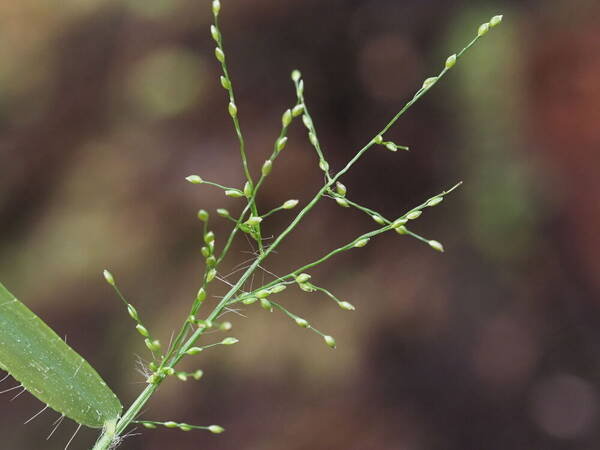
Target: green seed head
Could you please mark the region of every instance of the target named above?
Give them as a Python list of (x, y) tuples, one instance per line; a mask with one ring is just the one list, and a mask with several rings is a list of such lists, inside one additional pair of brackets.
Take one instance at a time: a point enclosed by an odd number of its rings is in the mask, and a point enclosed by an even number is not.
[(228, 337), (224, 339), (221, 342), (222, 345), (233, 345), (239, 342), (239, 341), (237, 338), (233, 337)]
[(350, 207), (350, 206), (347, 200), (343, 198), (339, 197), (336, 197), (335, 200), (338, 205), (346, 208)]
[(383, 140), (382, 136), (381, 135), (377, 135), (373, 140), (374, 143), (378, 144), (382, 144)]
[(137, 311), (133, 305), (129, 304), (127, 304), (127, 309), (128, 313), (132, 319), (138, 321), (139, 319), (139, 317)]
[(215, 50), (215, 56), (218, 61), (222, 63), (225, 61), (225, 55), (221, 48), (220, 47), (216, 47)]
[(456, 63), (457, 59), (457, 55), (456, 54), (452, 54), (454, 55), (449, 56), (446, 61), (445, 64), (446, 69), (451, 69)]
[(230, 102), (228, 106), (228, 111), (230, 115), (232, 118), (236, 118), (237, 116), (237, 107), (234, 102)]
[(408, 232), (407, 228), (403, 225), (399, 226), (394, 228), (397, 233), (401, 235), (406, 235)]
[(176, 422), (172, 421), (168, 421), (163, 424), (166, 428), (177, 428), (178, 426), (178, 424)]
[(297, 325), (302, 328), (307, 328), (310, 326), (308, 322), (304, 319), (299, 317), (297, 317), (294, 319)]
[(343, 301), (338, 304), (341, 309), (348, 311), (354, 311), (355, 309), (354, 305), (351, 304), (351, 303), (344, 301)]
[(206, 276), (206, 281), (209, 283), (213, 281), (217, 274), (217, 273), (216, 269), (213, 268), (209, 270)]
[(196, 380), (198, 380), (202, 378), (204, 373), (201, 369), (197, 370), (192, 374), (192, 377)]
[(215, 25), (211, 25), (210, 28), (212, 38), (217, 42), (220, 40), (220, 35), (219, 31)]
[(195, 355), (203, 351), (204, 350), (200, 347), (192, 347), (185, 352), (185, 353), (189, 355)]
[(224, 428), (218, 425), (212, 425), (208, 427), (208, 429), (209, 431), (215, 434), (220, 434), (224, 432), (225, 430)]
[(394, 221), (391, 226), (392, 226), (393, 229), (396, 229), (406, 224), (408, 220), (403, 218), (399, 218)]
[(231, 84), (229, 80), (224, 76), (220, 76), (220, 80), (221, 84), (224, 89), (228, 90), (231, 88)]
[(280, 292), (284, 291), (287, 287), (287, 286), (283, 284), (279, 284), (270, 288), (270, 292), (274, 294), (280, 293)]
[(218, 16), (219, 12), (220, 12), (221, 6), (220, 0), (213, 0), (212, 5), (212, 11), (215, 16)]
[(418, 210), (419, 211), (414, 211), (407, 214), (406, 218), (410, 220), (412, 220), (416, 219), (422, 215), (422, 211)]
[(230, 214), (228, 210), (223, 208), (220, 208), (216, 210), (217, 214), (221, 217), (225, 218), (229, 218), (230, 216)]
[(261, 307), (267, 311), (272, 312), (273, 310), (273, 308), (271, 302), (265, 298), (260, 298), (260, 301)]
[(246, 198), (250, 198), (252, 196), (253, 190), (252, 186), (249, 181), (247, 181), (244, 186), (243, 193)]
[(288, 140), (288, 138), (284, 136), (279, 139), (278, 140), (276, 146), (278, 152), (282, 151), (285, 147), (286, 144)]
[(246, 225), (251, 226), (255, 226), (261, 223), (264, 220), (260, 217), (256, 216), (251, 216), (245, 223)]
[(381, 216), (377, 215), (372, 215), (371, 218), (377, 223), (381, 225), (384, 225), (385, 223), (385, 221)]
[(242, 303), (246, 305), (250, 305), (256, 302), (259, 299), (256, 297), (248, 297), (244, 299), (243, 298)]
[(232, 329), (232, 323), (228, 321), (224, 322), (222, 322), (219, 326), (219, 330), (224, 331), (228, 331)]
[(272, 169), (273, 164), (272, 160), (266, 160), (263, 165), (261, 169), (261, 172), (263, 176), (265, 176), (269, 175)]
[(354, 245), (355, 248), (360, 248), (366, 246), (369, 241), (369, 238), (365, 238), (356, 242)]
[(298, 82), (300, 80), (301, 76), (301, 72), (298, 70), (293, 70), (291, 74), (291, 78), (294, 82)]
[(108, 270), (104, 270), (103, 273), (103, 275), (107, 283), (112, 286), (115, 286), (115, 281), (113, 276)]
[(199, 184), (203, 183), (203, 179), (200, 176), (196, 175), (191, 175), (187, 177), (186, 176), (186, 180), (191, 183), (194, 184)]
[(266, 298), (271, 294), (271, 291), (266, 289), (262, 289), (255, 294), (257, 298), (261, 299)]
[(143, 325), (139, 324), (137, 324), (136, 327), (136, 329), (142, 336), (147, 337), (149, 336), (149, 332), (148, 331)]
[(304, 283), (308, 281), (311, 277), (312, 276), (306, 273), (301, 273), (295, 277), (296, 282), (299, 283)]
[(480, 37), (484, 35), (488, 32), (490, 28), (490, 24), (488, 23), (483, 23), (479, 28), (477, 33)]
[(292, 113), (290, 109), (289, 109), (285, 111), (282, 116), (282, 126), (285, 128), (287, 128), (290, 124), (292, 120)]
[(235, 198), (239, 198), (244, 196), (243, 192), (237, 189), (227, 189), (229, 190), (225, 190), (225, 195), (229, 197)]
[(490, 26), (493, 27), (494, 27), (501, 23), (503, 19), (503, 15), (497, 15), (493, 17), (492, 18), (490, 21)]
[(303, 104), (297, 104), (292, 110), (292, 115), (293, 117), (297, 117), (303, 114), (304, 110), (305, 109)]
[(336, 191), (340, 196), (344, 197), (347, 193), (347, 189), (345, 185), (338, 181), (337, 183), (336, 181)]
[(428, 241), (428, 243), (433, 249), (440, 252), (444, 252), (444, 250), (443, 245), (439, 242), (435, 240), (432, 240)]
[(334, 338), (331, 336), (327, 335), (323, 337), (323, 338), (325, 342), (330, 348), (335, 349), (336, 347), (336, 342)]
[(150, 429), (155, 429), (158, 427), (154, 424), (149, 422), (143, 422), (142, 424), (145, 428)]
[(428, 89), (432, 86), (438, 81), (438, 77), (430, 77), (425, 80), (423, 84), (423, 89)]
[(385, 145), (385, 148), (389, 150), (389, 151), (396, 152), (398, 148), (398, 147), (395, 143), (391, 142), (387, 142)]
[(197, 214), (198, 219), (202, 221), (203, 222), (207, 222), (209, 218), (209, 215), (207, 211), (203, 209), (200, 209)]
[(443, 201), (443, 197), (436, 197), (428, 201), (427, 205), (428, 207), (432, 207), (437, 205), (441, 203)]
[(196, 300), (199, 302), (203, 302), (206, 298), (206, 292), (204, 288), (200, 288), (197, 294), (197, 296)]
[(204, 239), (205, 243), (209, 244), (215, 241), (215, 235), (213, 231), (209, 231), (204, 235)]
[(282, 208), (288, 210), (292, 209), (298, 205), (299, 201), (295, 199), (291, 199), (286, 201), (285, 201), (282, 206)]

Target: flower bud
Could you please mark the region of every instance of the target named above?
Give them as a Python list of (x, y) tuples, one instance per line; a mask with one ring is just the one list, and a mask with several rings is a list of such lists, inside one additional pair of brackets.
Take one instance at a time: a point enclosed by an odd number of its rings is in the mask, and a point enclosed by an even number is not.
[(233, 337), (228, 337), (224, 339), (221, 342), (222, 345), (233, 345), (239, 342), (239, 341), (237, 338)]
[(375, 222), (381, 225), (383, 225), (385, 224), (385, 220), (380, 216), (375, 214), (370, 217), (375, 221)]
[(451, 69), (456, 63), (457, 59), (457, 55), (456, 54), (452, 54), (454, 55), (449, 56), (446, 61), (445, 64), (446, 69)]
[(350, 206), (347, 200), (343, 198), (339, 197), (335, 197), (335, 200), (339, 206), (346, 207), (346, 208), (350, 207)]
[(365, 238), (356, 242), (354, 245), (355, 248), (360, 248), (366, 246), (369, 241), (369, 238)]
[(425, 80), (423, 84), (423, 89), (428, 89), (432, 86), (438, 81), (438, 77), (430, 77)]
[(338, 303), (339, 307), (344, 310), (349, 311), (354, 311), (355, 309), (354, 305), (353, 305), (350, 303), (345, 301), (341, 301), (343, 302)]
[(284, 136), (279, 139), (278, 140), (276, 146), (278, 152), (282, 151), (284, 149), (287, 142), (288, 138)]
[(291, 199), (289, 200), (288, 200), (283, 203), (282, 208), (287, 210), (292, 209), (298, 205), (299, 201), (295, 199)]
[(237, 114), (237, 108), (234, 102), (230, 102), (228, 106), (228, 111), (230, 115), (232, 118), (236, 118)]
[(336, 191), (339, 195), (343, 197), (346, 195), (347, 191), (347, 189), (345, 185), (338, 181), (337, 183), (336, 181)]
[(303, 104), (299, 104), (295, 106), (294, 107), (292, 110), (292, 115), (293, 117), (297, 117), (304, 113), (304, 106)]
[(497, 15), (493, 17), (492, 18), (490, 21), (490, 26), (493, 27), (494, 27), (501, 23), (503, 19), (503, 15)]
[(308, 322), (304, 319), (299, 317), (294, 318), (294, 319), (297, 325), (302, 328), (307, 328), (310, 326)]
[(181, 431), (191, 431), (193, 429), (190, 425), (183, 423), (182, 423), (178, 425), (178, 426)]
[(198, 380), (202, 378), (204, 373), (203, 372), (201, 369), (197, 369), (192, 375), (192, 377), (196, 380)]
[(253, 190), (252, 186), (249, 181), (247, 181), (244, 186), (243, 193), (246, 198), (250, 198), (252, 196)]
[(186, 180), (191, 183), (194, 184), (199, 184), (203, 183), (203, 179), (200, 176), (196, 175), (191, 175), (187, 177), (186, 176)]
[(226, 430), (222, 427), (218, 425), (212, 425), (208, 427), (208, 429), (211, 433), (218, 434), (219, 434), (225, 431)]
[(221, 7), (220, 0), (213, 0), (212, 5), (212, 11), (215, 16), (216, 16), (219, 14)]
[(230, 216), (230, 214), (228, 210), (223, 208), (220, 208), (216, 210), (216, 211), (218, 215), (224, 218), (229, 218)]
[(444, 252), (444, 250), (443, 246), (440, 242), (433, 240), (429, 240), (428, 243), (433, 249), (440, 252)]
[(222, 63), (225, 61), (225, 55), (221, 48), (217, 47), (215, 49), (215, 56), (218, 61)]
[(479, 28), (477, 33), (480, 37), (484, 35), (488, 32), (490, 28), (490, 24), (488, 23), (483, 23)]
[(308, 281), (311, 277), (312, 276), (306, 273), (301, 273), (295, 277), (295, 281), (298, 283), (304, 283)]
[(383, 140), (383, 139), (381, 135), (377, 135), (373, 140), (375, 144), (382, 144)]
[(439, 204), (443, 201), (443, 197), (436, 197), (428, 201), (426, 206), (431, 207), (435, 206)]
[(273, 163), (271, 160), (266, 160), (263, 165), (261, 171), (262, 175), (265, 176), (269, 175), (272, 169)]
[(209, 231), (204, 235), (204, 239), (205, 243), (210, 244), (208, 243), (214, 242), (215, 239), (215, 235), (213, 231)]
[(406, 218), (410, 220), (412, 220), (416, 219), (422, 215), (422, 211), (418, 210), (419, 211), (414, 211), (407, 214)]
[(206, 258), (211, 255), (209, 254), (211, 253), (208, 247), (204, 246), (201, 249), (201, 253), (204, 258)]
[(261, 223), (263, 219), (260, 217), (255, 216), (251, 216), (245, 223), (246, 225), (251, 226), (255, 226)]
[(298, 70), (293, 70), (291, 74), (291, 78), (294, 82), (298, 82), (300, 80), (301, 76), (301, 72)]
[(148, 331), (143, 325), (139, 324), (137, 324), (136, 326), (136, 330), (140, 333), (139, 334), (145, 337), (147, 337), (149, 336), (149, 332)]
[(224, 89), (228, 90), (231, 88), (231, 84), (229, 80), (224, 76), (220, 76), (220, 80), (221, 84)]
[(290, 124), (292, 120), (292, 113), (290, 109), (289, 109), (285, 111), (282, 116), (282, 124), (284, 128), (288, 127)]
[(209, 215), (207, 211), (203, 209), (200, 209), (197, 214), (198, 219), (202, 221), (203, 222), (207, 222), (209, 218)]
[(215, 25), (211, 25), (210, 28), (212, 38), (217, 42), (220, 40), (220, 35), (219, 31)]
[(329, 164), (328, 162), (324, 160), (320, 160), (319, 164), (319, 168), (324, 171), (327, 172), (329, 169)]
[(213, 255), (212, 255), (207, 258), (206, 259), (206, 265), (209, 267), (214, 267), (216, 264), (216, 257)]
[(179, 380), (183, 381), (187, 381), (188, 377), (188, 375), (184, 372), (178, 372), (176, 375)]
[(202, 302), (205, 300), (207, 295), (205, 289), (201, 287), (198, 292), (197, 295), (196, 299), (198, 302)]
[(149, 363), (148, 368), (152, 371), (154, 372), (155, 371), (158, 369), (157, 363), (153, 361)]
[(239, 198), (243, 196), (244, 195), (243, 192), (237, 189), (228, 189), (230, 190), (225, 190), (225, 195), (229, 197), (235, 198)]
[(154, 424), (149, 422), (143, 422), (142, 424), (145, 428), (150, 429), (154, 429), (158, 427)]
[(259, 299), (256, 297), (248, 297), (243, 300), (242, 299), (242, 303), (246, 305), (250, 305), (256, 302)]
[(166, 428), (177, 428), (178, 426), (178, 424), (176, 422), (172, 421), (168, 421), (163, 424)]
[(162, 369), (163, 373), (168, 376), (172, 376), (175, 372), (175, 370), (171, 367), (167, 367)]
[(323, 337), (323, 338), (325, 342), (330, 348), (335, 349), (336, 347), (336, 342), (334, 338), (331, 336), (327, 335)]
[(396, 144), (392, 142), (387, 142), (385, 145), (386, 149), (387, 149), (393, 152), (396, 152), (398, 148)]
[(228, 331), (232, 329), (232, 325), (231, 322), (227, 321), (225, 322), (224, 322), (219, 325), (219, 330), (222, 331)]
[(108, 270), (104, 270), (103, 273), (105, 280), (108, 284), (114, 287), (115, 285), (115, 281), (113, 276)]

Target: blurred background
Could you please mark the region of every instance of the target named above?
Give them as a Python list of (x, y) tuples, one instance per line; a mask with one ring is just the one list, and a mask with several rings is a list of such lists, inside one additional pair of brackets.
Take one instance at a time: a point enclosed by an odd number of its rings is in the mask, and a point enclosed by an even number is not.
[[(324, 296), (289, 289), (279, 297), (286, 306), (338, 340), (336, 352), (279, 313), (268, 314), (255, 305), (230, 316), (239, 345), (208, 351), (185, 362), (185, 369), (206, 371), (201, 382), (167, 380), (145, 410), (144, 418), (225, 426), (225, 434), (139, 429), (121, 445), (123, 449), (456, 450), (598, 449), (600, 445), (600, 238), (600, 152), (600, 4), (595, 0), (448, 1), (436, 0), (222, 0), (221, 26), (252, 168), (256, 174), (278, 135), (281, 113), (296, 101), (289, 75), (294, 68), (303, 70), (307, 100), (331, 166), (338, 169), (390, 119), (426, 78), (438, 73), (446, 57), (462, 48), (489, 17), (502, 12), (506, 18), (391, 130), (387, 137), (412, 149), (409, 153), (373, 149), (344, 180), (350, 198), (394, 217), (462, 179), (464, 185), (439, 206), (427, 210), (411, 229), (446, 246), (443, 256), (411, 238), (389, 233), (312, 271), (314, 281), (356, 305), (356, 313), (342, 311)], [(241, 187), (241, 166), (208, 30), (211, 20), (208, 0), (24, 0), (0, 2), (0, 280), (94, 365), (124, 402), (131, 402), (145, 385), (135, 366), (149, 356), (132, 323), (100, 273), (108, 267), (154, 333), (165, 343), (185, 315), (202, 277), (201, 228), (195, 216), (200, 207), (210, 210), (219, 247), (228, 233), (229, 223), (213, 214), (219, 206), (239, 213), (243, 203), (209, 186), (194, 186), (183, 179), (192, 172), (229, 186)], [(280, 276), (375, 227), (368, 217), (324, 200), (282, 246), (266, 268)], [(321, 185), (322, 177), (300, 121), (294, 121), (289, 141), (259, 199), (264, 211), (295, 197), (305, 204)], [(44, 441), (58, 415), (47, 411), (26, 426), (22, 423), (42, 408), (32, 396), (9, 393), (0, 396), (0, 431), (5, 449), (62, 449), (77, 425), (67, 420), (49, 441)], [(240, 236), (221, 274), (251, 257), (252, 246)], [(282, 211), (266, 224), (267, 235), (277, 235), (293, 216)], [(89, 448), (97, 433), (91, 429), (80, 433), (70, 448)], [(227, 285), (215, 282), (214, 296), (222, 294)]]

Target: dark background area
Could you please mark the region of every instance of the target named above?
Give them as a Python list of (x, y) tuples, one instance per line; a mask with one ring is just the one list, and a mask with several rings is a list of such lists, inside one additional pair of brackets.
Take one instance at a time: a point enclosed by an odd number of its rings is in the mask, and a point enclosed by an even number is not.
[[(413, 230), (445, 244), (443, 256), (414, 239), (390, 233), (311, 272), (315, 281), (358, 307), (354, 313), (344, 312), (322, 296), (288, 288), (281, 301), (338, 340), (336, 352), (280, 314), (268, 314), (256, 306), (243, 308), (244, 317), (230, 315), (239, 344), (209, 351), (185, 361), (186, 368), (206, 371), (201, 382), (167, 380), (145, 410), (144, 418), (224, 425), (225, 434), (139, 429), (121, 445), (123, 449), (366, 450), (593, 450), (600, 446), (600, 313), (599, 309), (600, 145), (600, 3), (590, 0), (512, 1), (370, 0), (222, 0), (221, 28), (253, 171), (258, 171), (279, 131), (281, 113), (295, 101), (289, 73), (301, 68), (306, 84), (306, 97), (331, 166), (338, 169), (392, 117), (427, 77), (438, 73), (447, 55), (459, 51), (491, 16), (503, 12), (504, 20), (389, 132), (389, 138), (412, 149), (410, 153), (372, 150), (344, 180), (352, 199), (394, 217), (462, 179), (465, 185), (414, 223)], [(67, 0), (58, 2), (0, 1), (0, 280), (96, 367), (124, 402), (131, 402), (143, 388), (145, 378), (136, 371), (136, 361), (149, 355), (122, 306), (100, 275), (108, 267), (154, 333), (166, 343), (186, 312), (201, 280), (201, 229), (195, 215), (200, 206), (211, 211), (218, 245), (224, 242), (230, 224), (213, 214), (219, 206), (237, 213), (243, 204), (208, 186), (193, 186), (183, 179), (191, 173), (241, 188), (242, 171), (209, 34), (210, 2), (185, 0)], [(267, 268), (280, 276), (374, 227), (369, 218), (324, 200), (282, 246)], [(299, 120), (259, 199), (265, 211), (292, 197), (307, 202), (322, 183), (316, 161)], [(42, 406), (32, 396), (0, 396), (0, 433), (3, 449), (62, 449), (77, 425), (66, 420), (49, 442), (44, 440), (58, 415), (49, 411), (23, 426)], [(241, 237), (230, 254), (229, 269), (249, 257), (250, 245)], [(284, 211), (265, 226), (275, 235), (293, 216)], [(70, 448), (89, 448), (96, 432), (82, 431)]]

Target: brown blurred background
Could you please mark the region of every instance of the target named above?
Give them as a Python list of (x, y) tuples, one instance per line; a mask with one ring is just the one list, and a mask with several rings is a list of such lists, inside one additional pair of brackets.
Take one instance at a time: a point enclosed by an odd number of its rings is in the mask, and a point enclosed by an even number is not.
[[(331, 165), (337, 169), (390, 118), (426, 78), (438, 72), (446, 56), (461, 49), (481, 23), (502, 12), (506, 21), (491, 33), (389, 133), (390, 139), (412, 147), (411, 153), (372, 151), (344, 181), (352, 198), (394, 217), (461, 179), (465, 185), (438, 207), (428, 210), (412, 229), (445, 244), (443, 256), (411, 238), (388, 234), (313, 271), (314, 280), (357, 306), (356, 313), (344, 312), (322, 296), (287, 290), (282, 302), (339, 340), (336, 352), (280, 314), (246, 306), (243, 317), (230, 315), (239, 344), (188, 359), (186, 368), (206, 370), (201, 382), (167, 381), (145, 411), (144, 418), (224, 425), (226, 434), (156, 430), (125, 440), (123, 449), (366, 450), (592, 450), (600, 447), (600, 242), (597, 231), (600, 226), (600, 50), (599, 3), (595, 0), (466, 1), (418, 0), (222, 0), (222, 31), (253, 169), (258, 170), (278, 132), (281, 113), (295, 102), (289, 72), (301, 68), (306, 81), (306, 96)], [(125, 403), (131, 401), (144, 386), (135, 361), (149, 356), (121, 304), (101, 278), (102, 269), (110, 267), (127, 297), (164, 342), (184, 316), (201, 278), (201, 230), (194, 213), (201, 207), (211, 210), (218, 243), (222, 244), (230, 225), (213, 213), (220, 206), (238, 212), (242, 203), (208, 186), (193, 186), (183, 180), (190, 172), (239, 188), (242, 174), (208, 28), (210, 21), (208, 0), (7, 0), (0, 2), (0, 279), (97, 368)], [(281, 275), (374, 227), (363, 215), (323, 201), (283, 246), (267, 268)], [(66, 420), (49, 442), (43, 441), (58, 415), (50, 411), (23, 425), (42, 406), (27, 393), (10, 402), (11, 393), (0, 396), (0, 433), (3, 449), (62, 449), (76, 425)], [(289, 142), (260, 198), (264, 211), (292, 197), (306, 202), (322, 182), (302, 126), (296, 121)], [(239, 238), (226, 267), (248, 258), (249, 244)], [(89, 449), (96, 432), (82, 431), (70, 448)], [(277, 233), (292, 217), (282, 212), (267, 225), (268, 234)]]

